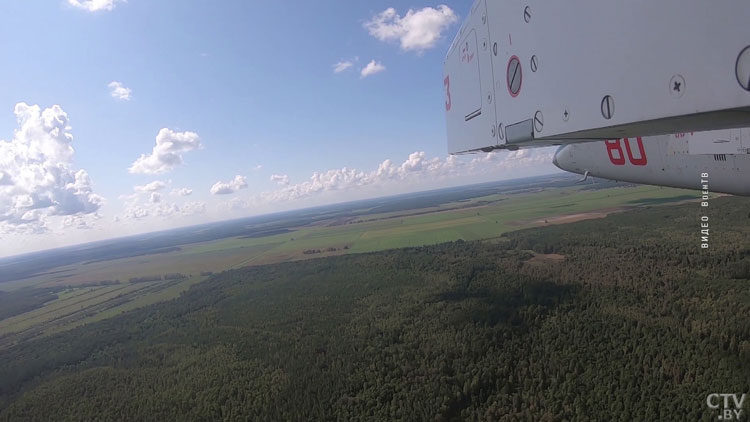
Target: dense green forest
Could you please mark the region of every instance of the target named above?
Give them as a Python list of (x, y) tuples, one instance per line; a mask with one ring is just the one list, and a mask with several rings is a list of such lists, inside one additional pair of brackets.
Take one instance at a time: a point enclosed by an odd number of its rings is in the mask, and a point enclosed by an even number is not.
[(235, 270), (214, 275), (176, 299), (0, 351), (0, 420), (204, 420), (276, 421), (326, 420), (347, 421), (366, 420), (534, 420), (715, 420), (717, 415), (706, 408), (706, 395), (715, 392), (750, 392), (750, 200), (738, 198), (721, 198), (710, 201), (710, 249), (700, 249), (700, 208), (695, 204), (657, 207), (613, 215), (603, 219), (518, 231), (484, 242), (459, 242), (365, 254), (341, 256)]

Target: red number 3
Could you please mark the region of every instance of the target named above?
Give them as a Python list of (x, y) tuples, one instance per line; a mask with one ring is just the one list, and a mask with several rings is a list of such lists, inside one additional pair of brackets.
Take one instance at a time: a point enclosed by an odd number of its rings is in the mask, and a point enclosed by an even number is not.
[(444, 80), (444, 84), (446, 91), (446, 98), (445, 107), (446, 111), (450, 111), (451, 107), (450, 83), (450, 81), (449, 76), (445, 76), (447, 77)]

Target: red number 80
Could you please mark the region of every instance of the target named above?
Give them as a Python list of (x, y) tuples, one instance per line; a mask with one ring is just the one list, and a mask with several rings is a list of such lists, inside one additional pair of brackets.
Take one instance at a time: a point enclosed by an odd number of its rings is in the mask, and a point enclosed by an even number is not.
[[(624, 165), (626, 162), (622, 146), (619, 139), (613, 140), (606, 140), (605, 143), (610, 161), (614, 165)], [(629, 138), (624, 138), (625, 149), (627, 153), (628, 159), (632, 165), (641, 166), (645, 166), (647, 163), (647, 159), (641, 137), (636, 138), (639, 153), (639, 157), (634, 157), (633, 154), (630, 143)], [(616, 152), (618, 156), (614, 156)]]

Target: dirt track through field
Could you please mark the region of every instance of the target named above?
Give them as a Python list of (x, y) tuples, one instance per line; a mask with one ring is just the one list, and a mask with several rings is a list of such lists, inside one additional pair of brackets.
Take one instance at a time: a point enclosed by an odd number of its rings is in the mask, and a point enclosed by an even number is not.
[(563, 215), (551, 217), (536, 219), (527, 224), (534, 226), (541, 226), (555, 224), (566, 224), (585, 220), (603, 218), (610, 214), (627, 211), (636, 207), (617, 207), (613, 208), (609, 208), (588, 212)]

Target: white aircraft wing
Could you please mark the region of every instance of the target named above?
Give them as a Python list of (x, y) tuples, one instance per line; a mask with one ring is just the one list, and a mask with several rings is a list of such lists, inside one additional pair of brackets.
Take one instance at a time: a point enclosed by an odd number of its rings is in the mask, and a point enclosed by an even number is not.
[(746, 0), (634, 0), (619, 2), (592, 0), (545, 1), (537, 0), (476, 0), (449, 50), (444, 65), (445, 104), (449, 153), (460, 153), (554, 145), (599, 140), (734, 128), (750, 126), (750, 3)]

